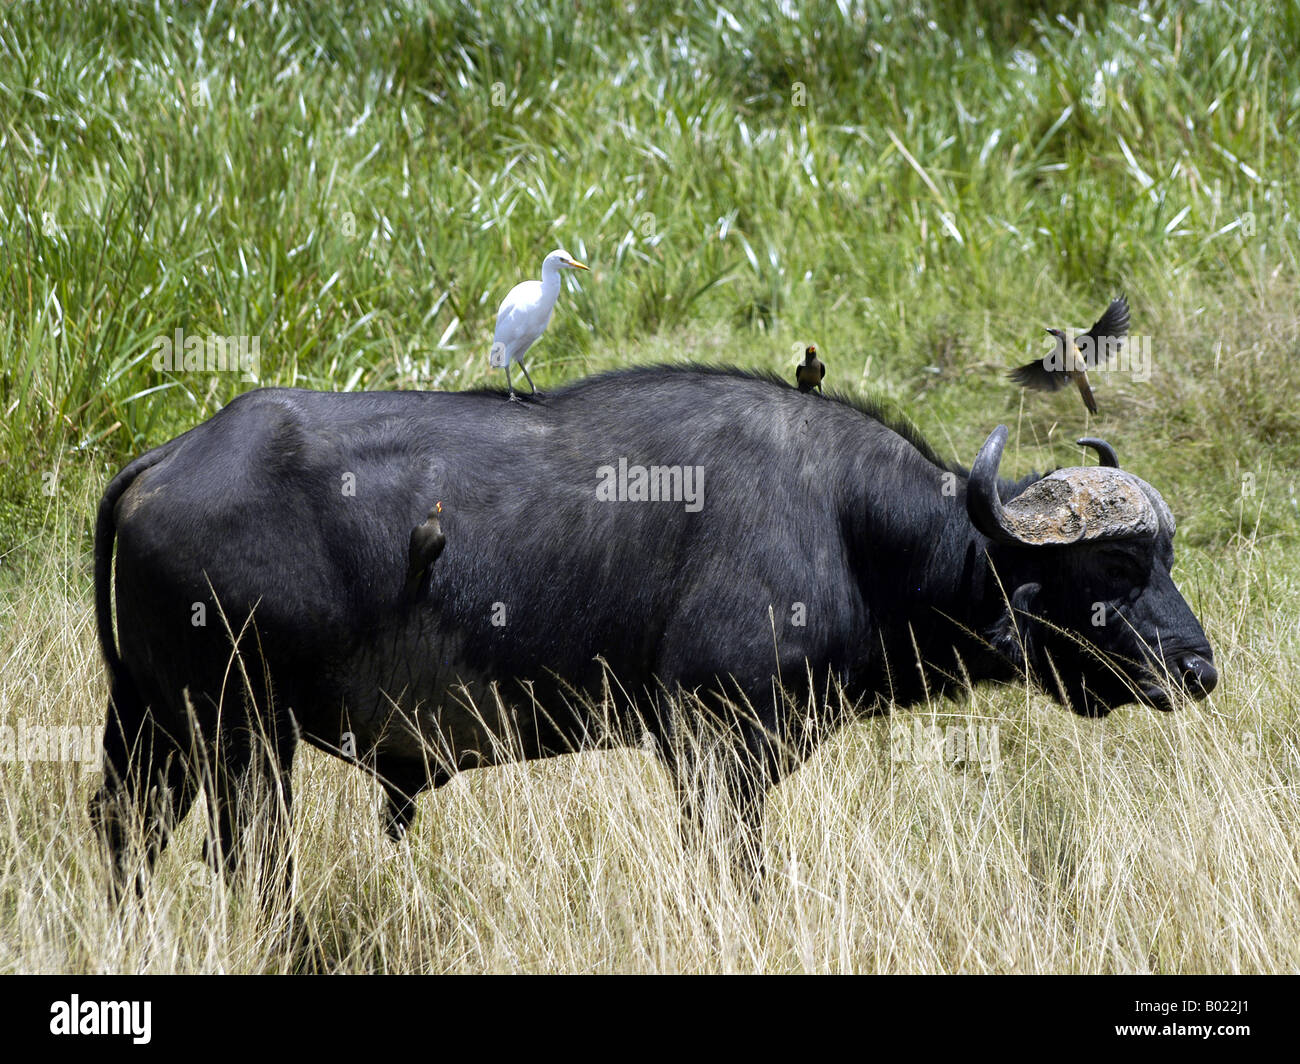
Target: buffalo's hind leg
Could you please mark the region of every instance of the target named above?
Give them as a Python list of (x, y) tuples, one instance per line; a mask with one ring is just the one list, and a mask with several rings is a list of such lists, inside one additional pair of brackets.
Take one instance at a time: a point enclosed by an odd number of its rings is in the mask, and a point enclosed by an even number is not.
[(329, 965), (293, 901), (293, 865), (291, 839), (293, 798), (291, 776), (298, 735), (290, 713), (269, 707), (261, 697), (246, 700), (249, 712), (242, 724), (222, 729), (207, 761), (204, 782), (211, 824), (208, 852), (211, 863), (218, 864), (228, 884), (251, 888), (265, 911), (272, 912), (282, 906), (291, 921), (287, 936), (288, 951), (296, 970), (325, 971)]
[(249, 876), (254, 880), (250, 885), (269, 902), (278, 890), (287, 893), (292, 881), (292, 865), (289, 847), (292, 811), (291, 773), (293, 748), (269, 744), (266, 738), (243, 728), (223, 732), (207, 773), (206, 788), (216, 849), (221, 869), (232, 886)]
[(90, 800), (90, 819), (103, 847), (110, 869), (110, 892), (115, 904), (121, 900), (129, 880), (134, 879), (136, 895), (142, 895), (146, 878), (169, 841), (172, 830), (186, 817), (197, 791), (189, 757), (192, 745), (188, 720), (161, 722), (144, 702), (131, 679), (123, 672), (112, 679), (103, 746), (103, 782)]

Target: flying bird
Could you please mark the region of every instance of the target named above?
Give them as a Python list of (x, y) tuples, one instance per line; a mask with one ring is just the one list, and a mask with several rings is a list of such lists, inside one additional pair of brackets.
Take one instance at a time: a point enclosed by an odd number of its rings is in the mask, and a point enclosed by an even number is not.
[(1098, 409), (1086, 372), (1107, 362), (1111, 355), (1118, 350), (1129, 329), (1130, 314), (1126, 298), (1121, 295), (1112, 301), (1104, 313), (1088, 332), (1075, 337), (1072, 346), (1063, 330), (1051, 328), (1045, 330), (1055, 338), (1056, 344), (1053, 353), (1011, 371), (1009, 377), (1025, 387), (1043, 391), (1057, 391), (1072, 381), (1076, 384), (1088, 410), (1095, 414)]
[(446, 537), (441, 528), (439, 516), (442, 510), (440, 500), (429, 512), (425, 522), (413, 529), (409, 537), (408, 566), (405, 593), (408, 602), (415, 603), (427, 593), (429, 571), (446, 546)]
[(557, 249), (548, 254), (543, 261), (541, 281), (529, 280), (516, 285), (507, 295), (498, 312), (493, 343), (490, 355), (490, 365), (495, 368), (505, 367), (510, 400), (521, 401), (511, 384), (510, 367), (516, 362), (524, 372), (534, 395), (538, 393), (523, 361), (524, 354), (547, 328), (560, 288), (560, 271), (565, 268), (588, 270), (587, 266), (576, 260), (565, 250)]
[(825, 365), (817, 358), (817, 350), (815, 345), (811, 345), (806, 348), (804, 361), (796, 367), (796, 382), (800, 392), (810, 392), (815, 388), (820, 394), (822, 390), (821, 383), (825, 374)]

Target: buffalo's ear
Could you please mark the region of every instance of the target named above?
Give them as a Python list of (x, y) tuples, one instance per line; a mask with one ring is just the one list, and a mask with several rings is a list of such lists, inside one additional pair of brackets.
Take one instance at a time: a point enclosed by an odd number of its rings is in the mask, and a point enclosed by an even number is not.
[(1035, 581), (1018, 586), (1010, 597), (1009, 607), (997, 620), (989, 633), (990, 640), (997, 651), (1020, 668), (1024, 667), (1027, 657), (1031, 657), (1030, 650), (1033, 636), (1031, 618), (1037, 614), (1036, 605), (1042, 590), (1041, 585)]

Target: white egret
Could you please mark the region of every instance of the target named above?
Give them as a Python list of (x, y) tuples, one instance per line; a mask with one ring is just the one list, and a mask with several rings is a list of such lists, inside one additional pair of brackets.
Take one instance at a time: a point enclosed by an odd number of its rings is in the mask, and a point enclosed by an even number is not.
[(494, 368), (505, 368), (510, 400), (519, 401), (511, 382), (510, 369), (511, 363), (519, 363), (534, 393), (538, 394), (522, 359), (525, 353), (547, 328), (560, 288), (560, 270), (566, 268), (589, 270), (587, 266), (576, 260), (565, 250), (557, 249), (548, 254), (543, 261), (541, 281), (533, 280), (524, 281), (511, 289), (499, 308), (489, 363)]

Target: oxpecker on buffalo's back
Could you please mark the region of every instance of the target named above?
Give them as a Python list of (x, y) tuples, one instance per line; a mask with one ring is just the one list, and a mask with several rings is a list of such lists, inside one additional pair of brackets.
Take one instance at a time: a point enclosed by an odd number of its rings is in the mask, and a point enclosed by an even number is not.
[(442, 530), (440, 520), (442, 505), (440, 501), (429, 512), (425, 521), (412, 530), (409, 539), (406, 597), (412, 602), (419, 601), (427, 588), (427, 580), (430, 569), (441, 554), (446, 544), (446, 537)]
[(816, 345), (810, 345), (806, 348), (804, 361), (796, 367), (796, 382), (800, 392), (808, 392), (813, 390), (822, 391), (822, 383), (825, 373), (825, 367), (818, 357)]

